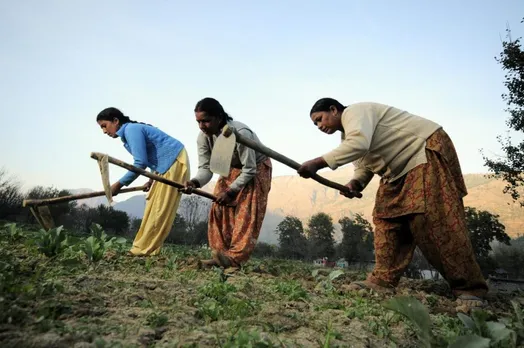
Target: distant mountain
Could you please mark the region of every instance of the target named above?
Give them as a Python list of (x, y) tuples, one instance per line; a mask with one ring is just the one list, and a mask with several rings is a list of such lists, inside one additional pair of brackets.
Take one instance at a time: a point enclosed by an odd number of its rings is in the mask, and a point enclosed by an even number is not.
[[(104, 195), (100, 197), (96, 197), (78, 200), (76, 201), (78, 205), (82, 205), (84, 204), (88, 206), (89, 207), (96, 207), (100, 205), (104, 205), (108, 206), (108, 204), (107, 200)], [(69, 192), (74, 195), (75, 194), (81, 194), (95, 192), (94, 190), (85, 188), (80, 188), (82, 189), (68, 189)]]
[(146, 194), (142, 194), (140, 195), (136, 195), (125, 200), (114, 204), (112, 208), (126, 212), (130, 217), (138, 218), (142, 218), (144, 212), (145, 206), (146, 201), (145, 200)]
[[(335, 190), (323, 186), (312, 180), (307, 180), (297, 176), (282, 176), (273, 178), (268, 203), (268, 208), (260, 236), (261, 241), (277, 244), (278, 238), (274, 231), (278, 225), (286, 215), (293, 215), (302, 220), (305, 225), (312, 215), (319, 212), (324, 212), (331, 215), (335, 224), (342, 216), (350, 216), (356, 213), (361, 213), (372, 223), (372, 211), (379, 179), (375, 177), (363, 193), (363, 199), (348, 199), (342, 196)], [(484, 174), (466, 174), (465, 179), (469, 193), (465, 198), (465, 205), (491, 212), (500, 215), (500, 220), (506, 227), (507, 233), (513, 237), (524, 233), (524, 209), (518, 204), (512, 203), (510, 197), (502, 193), (505, 184), (499, 180), (486, 178)], [(138, 195), (116, 204), (114, 208), (127, 212), (130, 216), (141, 217), (145, 206), (145, 195)], [(179, 213), (186, 218), (188, 214), (195, 214), (194, 209), (190, 208), (191, 197), (198, 197), (201, 206), (196, 214), (203, 218), (208, 214), (210, 204), (209, 200), (195, 195), (189, 196), (184, 195), (180, 206)], [(352, 177), (352, 165), (336, 171), (326, 171), (319, 173), (330, 180), (344, 184)], [(211, 182), (202, 189), (211, 193), (216, 182)], [(101, 197), (99, 201), (89, 200), (91, 205), (95, 202), (101, 202), (107, 204), (105, 197)], [(337, 223), (335, 237), (339, 241), (341, 236)]]
[[(348, 199), (342, 196), (335, 190), (323, 186), (312, 180), (306, 180), (297, 176), (281, 176), (273, 179), (268, 208), (272, 212), (284, 216), (289, 214), (296, 216), (306, 222), (311, 215), (322, 211), (332, 216), (335, 223), (343, 216), (350, 216), (354, 213), (361, 213), (372, 223), (372, 212), (379, 179), (377, 175), (364, 191), (362, 199)], [(510, 197), (502, 192), (505, 185), (501, 180), (486, 178), (484, 174), (467, 174), (464, 175), (469, 194), (464, 198), (465, 205), (488, 211), (494, 214), (500, 215), (500, 220), (506, 227), (506, 231), (512, 238), (524, 232), (524, 209), (517, 203), (512, 203)], [(344, 184), (349, 181), (353, 173), (353, 166), (348, 166), (336, 171), (322, 171), (321, 175), (333, 181)]]

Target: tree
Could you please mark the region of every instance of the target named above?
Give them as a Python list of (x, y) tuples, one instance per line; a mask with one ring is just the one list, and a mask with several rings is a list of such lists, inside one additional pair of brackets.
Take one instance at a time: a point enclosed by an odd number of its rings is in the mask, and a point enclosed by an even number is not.
[(209, 200), (195, 195), (190, 195), (192, 196), (187, 196), (182, 199), (179, 209), (178, 214), (183, 218), (186, 223), (186, 229), (191, 233), (203, 222), (207, 224), (211, 203)]
[(465, 207), (466, 222), (474, 252), (478, 262), (485, 273), (489, 273), (495, 266), (489, 257), (489, 254), (492, 250), (491, 243), (495, 240), (506, 245), (510, 245), (510, 237), (506, 234), (504, 225), (498, 221), (499, 216), (492, 214), (487, 211), (480, 210), (470, 207)]
[(141, 225), (142, 221), (142, 219), (134, 217), (132, 217), (130, 223), (130, 233), (136, 234), (138, 231)]
[[(62, 225), (68, 227), (72, 227), (73, 223), (70, 215), (75, 208), (78, 203), (74, 202), (68, 202), (57, 204), (49, 205), (49, 209), (54, 220), (57, 226)], [(44, 199), (55, 198), (70, 195), (71, 193), (66, 190), (60, 190), (54, 187), (50, 187), (36, 186), (31, 189), (26, 195), (26, 199)], [(28, 216), (28, 221), (32, 223), (36, 223), (36, 219), (30, 213)]]
[(269, 258), (274, 256), (275, 254), (275, 249), (274, 245), (273, 245), (259, 241), (258, 241), (253, 251), (252, 255), (253, 257), (262, 258)]
[(321, 212), (312, 216), (308, 223), (308, 240), (310, 245), (311, 255), (314, 258), (321, 258), (326, 257), (330, 259), (335, 255), (334, 240), (333, 236), (334, 234), (334, 228), (332, 218), (328, 215)]
[(181, 201), (170, 235), (167, 240), (171, 243), (189, 245), (208, 245), (208, 240), (207, 236), (208, 230), (208, 225), (209, 211), (212, 203), (207, 199), (202, 198), (195, 195), (185, 196)]
[(204, 245), (208, 245), (208, 221), (206, 218), (206, 220), (198, 222), (192, 227), (191, 234), (191, 245), (197, 245), (199, 246)]
[[(502, 65), (502, 69), (506, 72), (504, 84), (508, 92), (502, 95), (502, 99), (507, 103), (508, 107), (506, 110), (510, 116), (506, 123), (509, 128), (524, 135), (524, 52), (520, 42), (520, 38), (512, 41), (510, 28), (507, 29), (507, 38), (502, 44), (503, 50), (500, 54), (499, 58), (494, 58)], [(504, 189), (503, 193), (509, 193), (514, 201), (520, 201), (521, 206), (524, 206), (524, 200), (521, 196), (521, 188), (524, 187), (524, 139), (517, 145), (513, 144), (509, 134), (504, 141), (499, 135), (498, 140), (502, 147), (505, 157), (494, 159), (490, 159), (484, 156), (485, 164), (493, 174), (494, 177), (501, 178), (507, 183)]]
[(90, 226), (94, 223), (101, 225), (108, 233), (112, 233), (118, 235), (127, 235), (129, 228), (129, 216), (124, 212), (101, 204), (95, 208), (82, 207), (83, 211), (80, 216), (76, 219), (81, 231), (86, 232), (90, 232)]
[(521, 237), (511, 240), (511, 246), (504, 245), (500, 245), (495, 248), (493, 258), (498, 267), (500, 267), (506, 271), (507, 271), (511, 278), (524, 278), (524, 269), (522, 266), (524, 263), (524, 237)]
[(360, 214), (356, 214), (353, 220), (352, 218), (344, 217), (338, 221), (341, 226), (343, 237), (341, 244), (339, 246), (339, 255), (345, 259), (348, 263), (355, 262), (370, 261), (373, 257), (373, 232), (371, 224)]
[(166, 242), (175, 244), (184, 245), (208, 245), (208, 238), (207, 234), (208, 230), (208, 222), (207, 220), (196, 222), (194, 226), (191, 226), (185, 218), (181, 215), (177, 213), (170, 233), (166, 239)]
[(304, 234), (303, 225), (301, 221), (297, 218), (292, 216), (286, 216), (283, 221), (280, 222), (275, 231), (277, 233), (279, 240), (279, 248), (278, 253), (279, 257), (290, 259), (306, 259), (308, 250), (308, 242)]
[(182, 245), (190, 244), (187, 241), (187, 222), (182, 216), (177, 213), (173, 222), (171, 230), (167, 238), (166, 237), (166, 242)]
[(180, 236), (182, 244), (189, 245), (200, 246), (204, 245), (208, 245), (208, 221), (200, 221), (193, 225), (185, 221), (185, 232), (181, 231), (182, 227), (179, 227), (180, 232)]
[(13, 218), (21, 213), (22, 207), (23, 196), (20, 189), (20, 182), (13, 177), (8, 177), (8, 172), (4, 169), (0, 169), (0, 219), (8, 219)]

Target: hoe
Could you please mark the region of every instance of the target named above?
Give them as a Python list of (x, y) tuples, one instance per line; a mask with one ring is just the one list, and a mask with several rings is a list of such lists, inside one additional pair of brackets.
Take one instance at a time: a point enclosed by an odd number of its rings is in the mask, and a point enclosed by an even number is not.
[[(55, 198), (39, 199), (27, 199), (23, 201), (23, 206), (29, 208), (39, 224), (45, 231), (55, 227), (55, 224), (49, 206), (62, 203), (78, 200), (102, 196), (106, 195), (106, 191), (98, 191), (89, 193), (64, 196)], [(122, 189), (120, 192), (125, 193), (144, 190), (146, 186), (145, 185), (136, 187)]]

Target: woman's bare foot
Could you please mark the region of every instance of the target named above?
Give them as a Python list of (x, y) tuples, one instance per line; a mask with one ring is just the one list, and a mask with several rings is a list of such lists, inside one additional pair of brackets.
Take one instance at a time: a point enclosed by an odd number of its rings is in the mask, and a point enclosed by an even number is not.
[(342, 286), (342, 290), (349, 291), (368, 292), (372, 290), (378, 293), (392, 294), (396, 293), (395, 292), (394, 288), (390, 287), (381, 286), (372, 282), (367, 280), (363, 281), (356, 281)]
[(218, 267), (220, 265), (213, 259), (209, 259), (211, 260), (199, 260), (198, 264), (198, 268), (201, 269), (206, 269), (214, 267)]
[(225, 255), (221, 252), (213, 249), (212, 254), (213, 258), (218, 264), (224, 268), (229, 268), (233, 267), (237, 268), (238, 266), (232, 259)]

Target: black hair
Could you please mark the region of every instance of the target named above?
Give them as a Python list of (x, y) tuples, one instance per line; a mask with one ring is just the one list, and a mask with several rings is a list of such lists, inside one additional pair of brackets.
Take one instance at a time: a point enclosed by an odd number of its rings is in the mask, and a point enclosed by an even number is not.
[(332, 98), (322, 98), (315, 102), (315, 103), (311, 109), (310, 114), (310, 115), (316, 112), (325, 112), (330, 111), (331, 106), (335, 107), (337, 111), (342, 112), (343, 112), (346, 107), (347, 106), (344, 106), (338, 101)]
[(224, 125), (228, 121), (234, 120), (228, 113), (227, 114), (221, 104), (215, 99), (210, 97), (206, 97), (197, 102), (195, 107), (194, 112), (205, 112), (208, 116), (219, 118)]
[(108, 107), (100, 112), (97, 116), (96, 121), (113, 121), (115, 118), (119, 120), (119, 124), (122, 125), (126, 123), (137, 123), (146, 124), (142, 122), (139, 122), (132, 120), (127, 116), (126, 116), (118, 109), (114, 107)]

